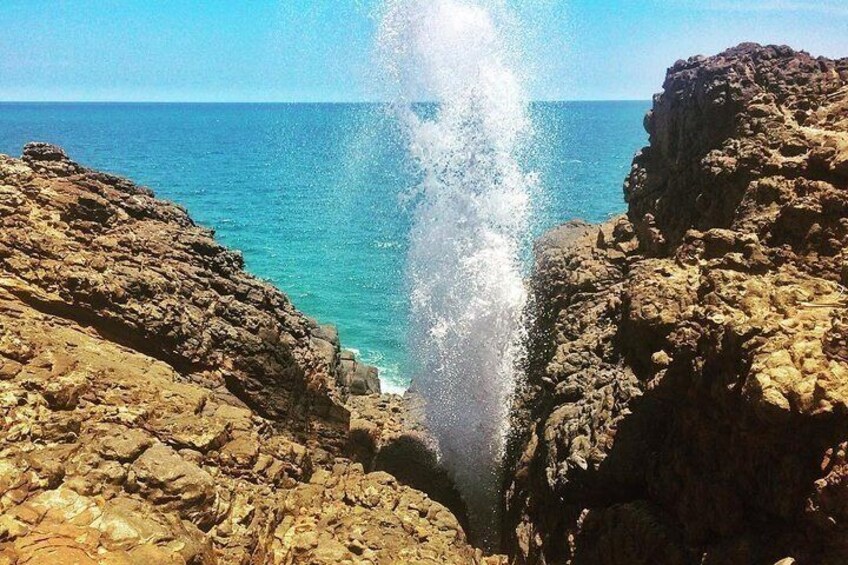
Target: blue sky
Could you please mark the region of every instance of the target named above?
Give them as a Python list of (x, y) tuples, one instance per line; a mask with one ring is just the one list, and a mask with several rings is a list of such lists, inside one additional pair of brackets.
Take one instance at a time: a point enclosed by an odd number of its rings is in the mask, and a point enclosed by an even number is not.
[[(0, 5), (0, 100), (217, 101), (353, 101), (373, 99), (377, 95), (370, 72), (375, 21), (371, 16), (378, 0), (255, 0), (240, 2), (221, 0), (1, 0)], [(712, 54), (743, 41), (782, 43), (830, 57), (848, 56), (848, 0), (505, 0), (514, 5), (528, 33), (523, 43), (533, 79), (528, 88), (533, 99), (646, 99), (660, 88), (666, 68), (677, 59), (696, 54)]]

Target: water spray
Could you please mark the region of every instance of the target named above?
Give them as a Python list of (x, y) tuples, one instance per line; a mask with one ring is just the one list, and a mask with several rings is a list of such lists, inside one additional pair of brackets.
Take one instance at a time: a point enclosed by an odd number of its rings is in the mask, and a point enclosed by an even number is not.
[[(407, 270), (411, 307), (410, 348), (417, 370), (413, 381), (425, 400), (428, 426), (439, 441), (442, 462), (452, 475), (469, 508), (473, 534), (482, 545), (493, 546), (497, 541), (500, 475), (510, 400), (516, 384), (516, 368), (521, 355), (522, 314), (527, 300), (520, 258), (530, 230), (531, 194), (536, 177), (523, 170), (519, 151), (532, 132), (524, 93), (502, 25), (508, 13), (503, 3), (468, 0), (396, 0), (387, 2), (380, 24), (379, 45), (385, 71), (397, 89), (394, 107), (408, 134), (408, 151), (419, 172)], [(417, 100), (434, 100), (433, 111), (423, 112), (412, 103)]]

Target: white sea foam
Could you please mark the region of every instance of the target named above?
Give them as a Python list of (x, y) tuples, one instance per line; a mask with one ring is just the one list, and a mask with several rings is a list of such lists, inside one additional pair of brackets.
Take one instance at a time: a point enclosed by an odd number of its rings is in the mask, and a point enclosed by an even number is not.
[[(428, 425), (439, 440), (442, 460), (452, 474), (469, 507), (474, 532), (482, 544), (493, 545), (498, 519), (499, 472), (510, 400), (515, 387), (517, 362), (521, 355), (521, 319), (526, 300), (520, 252), (528, 237), (534, 175), (526, 173), (518, 155), (531, 130), (516, 54), (510, 42), (510, 13), (503, 2), (476, 0), (386, 0), (379, 30), (379, 52), (390, 83), (397, 88), (394, 94), (398, 115), (408, 130), (410, 155), (420, 171), (421, 182), (414, 190), (415, 213), (408, 258), (408, 276), (411, 306), (410, 351), (416, 363), (415, 386), (426, 399)], [(410, 101), (424, 99), (439, 103), (434, 111), (417, 111)]]
[(385, 380), (381, 379), (381, 393), (402, 396), (407, 392), (407, 387), (394, 384), (389, 380)]

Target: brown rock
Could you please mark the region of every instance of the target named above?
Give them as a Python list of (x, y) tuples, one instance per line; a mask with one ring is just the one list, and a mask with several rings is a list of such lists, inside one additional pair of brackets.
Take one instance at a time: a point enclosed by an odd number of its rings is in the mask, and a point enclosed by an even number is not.
[(629, 221), (615, 220), (598, 228), (571, 223), (540, 240), (532, 282), (537, 309), (529, 340), (528, 381), (516, 403), (506, 498), (507, 547), (519, 563), (663, 564), (848, 563), (845, 445), (848, 426), (848, 360), (845, 351), (844, 249), (848, 243), (848, 186), (841, 172), (841, 149), (848, 138), (848, 82), (835, 68), (848, 69), (848, 60), (832, 61), (782, 47), (745, 44), (710, 58), (696, 57), (673, 65), (645, 123), (652, 144), (637, 155), (625, 187)]
[(426, 427), (423, 399), (410, 389), (404, 396), (390, 394), (349, 397), (347, 404), (353, 416), (348, 439), (348, 454), (353, 460), (362, 464), (366, 471), (381, 471), (389, 473), (402, 484), (424, 492), (435, 501), (447, 507), (467, 531), (469, 526), (467, 508), (452, 479), (439, 461), (437, 443)]
[[(328, 365), (311, 343), (312, 327), (282, 293), (244, 273), (241, 256), (218, 245), (207, 230), (195, 226), (183, 209), (154, 199), (149, 191), (119, 178), (86, 169), (69, 160), (61, 149), (43, 143), (26, 146), (22, 163), (5, 165), (9, 170), (3, 181), (6, 201), (16, 203), (0, 221), (4, 233), (2, 286), (29, 305), (92, 327), (110, 339), (169, 364), (194, 379), (223, 386), (267, 417), (287, 420), (291, 429), (308, 437), (322, 434), (328, 447), (334, 438), (342, 448), (347, 416), (334, 390), (335, 368)], [(63, 402), (56, 394), (75, 393), (66, 387), (47, 398)], [(20, 171), (28, 165), (29, 174)]]
[(176, 509), (182, 517), (203, 527), (213, 522), (215, 517), (210, 514), (208, 509), (213, 506), (216, 495), (213, 478), (201, 469), (182, 458), (170, 448), (161, 444), (155, 444), (149, 448), (136, 460), (130, 469), (135, 474), (133, 488), (137, 485), (141, 495), (153, 503), (167, 509)]
[(340, 559), (366, 563), (497, 563), (470, 547), (449, 510), (384, 474), (365, 474), (361, 467), (336, 457), (346, 448), (349, 415), (339, 366), (321, 341), (338, 351), (338, 337), (301, 316), (280, 292), (242, 272), (240, 256), (217, 245), (208, 231), (198, 228), (180, 208), (155, 200), (149, 191), (118, 178), (80, 167), (55, 146), (28, 145), (23, 161), (0, 156), (0, 496), (0, 563), (212, 564), (217, 563), (337, 563)]

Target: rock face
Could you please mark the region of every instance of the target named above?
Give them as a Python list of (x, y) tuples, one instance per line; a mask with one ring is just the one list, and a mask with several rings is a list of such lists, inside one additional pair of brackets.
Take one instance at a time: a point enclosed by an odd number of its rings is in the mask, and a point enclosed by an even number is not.
[(835, 62), (785, 48), (745, 44), (714, 57), (676, 62), (645, 121), (651, 145), (638, 154), (625, 187), (628, 215), (598, 227), (575, 222), (548, 233), (537, 245), (533, 290), (539, 312), (531, 337), (527, 387), (517, 404), (507, 491), (506, 545), (518, 563), (633, 564), (765, 564), (848, 563), (848, 292), (848, 59)]
[(363, 363), (357, 360), (352, 351), (342, 351), (340, 355), (339, 376), (339, 384), (352, 395), (357, 396), (375, 394), (379, 394), (381, 390), (377, 368)]
[(398, 479), (401, 483), (427, 493), (432, 499), (444, 505), (454, 513), (465, 531), (469, 531), (468, 514), (467, 508), (452, 479), (438, 460), (438, 443), (424, 424), (424, 400), (413, 391), (407, 391), (404, 396), (392, 395), (372, 395), (351, 397), (347, 404), (351, 411), (350, 433), (348, 443), (349, 456), (355, 461), (360, 462), (366, 470), (386, 471)]
[(0, 158), (0, 564), (181, 564), (496, 563), (468, 545), (459, 522), (445, 507), (383, 472), (366, 473), (362, 465), (346, 459), (350, 413), (343, 404), (338, 363), (328, 362), (318, 327), (295, 310), (282, 293), (244, 273), (240, 256), (217, 245), (208, 231), (195, 226), (185, 212), (125, 180), (83, 168), (53, 145), (27, 145), (22, 159)]
[(24, 149), (23, 162), (4, 158), (1, 163), (4, 186), (0, 195), (2, 287), (33, 308), (90, 326), (108, 339), (170, 364), (189, 380), (211, 389), (228, 389), (262, 415), (306, 435), (343, 436), (347, 413), (334, 391), (328, 365), (322, 362), (310, 342), (311, 334), (307, 320), (293, 309), (286, 295), (244, 273), (242, 256), (217, 245), (209, 231), (195, 226), (183, 209), (155, 200), (150, 192), (122, 179), (85, 169), (69, 160), (58, 147), (32, 143)]
[(318, 352), (321, 358), (336, 376), (335, 382), (343, 398), (376, 394), (380, 394), (381, 387), (377, 368), (363, 363), (356, 359), (354, 352), (347, 350), (342, 350), (337, 329), (330, 325), (319, 325), (315, 320), (310, 320), (312, 331), (311, 344)]

